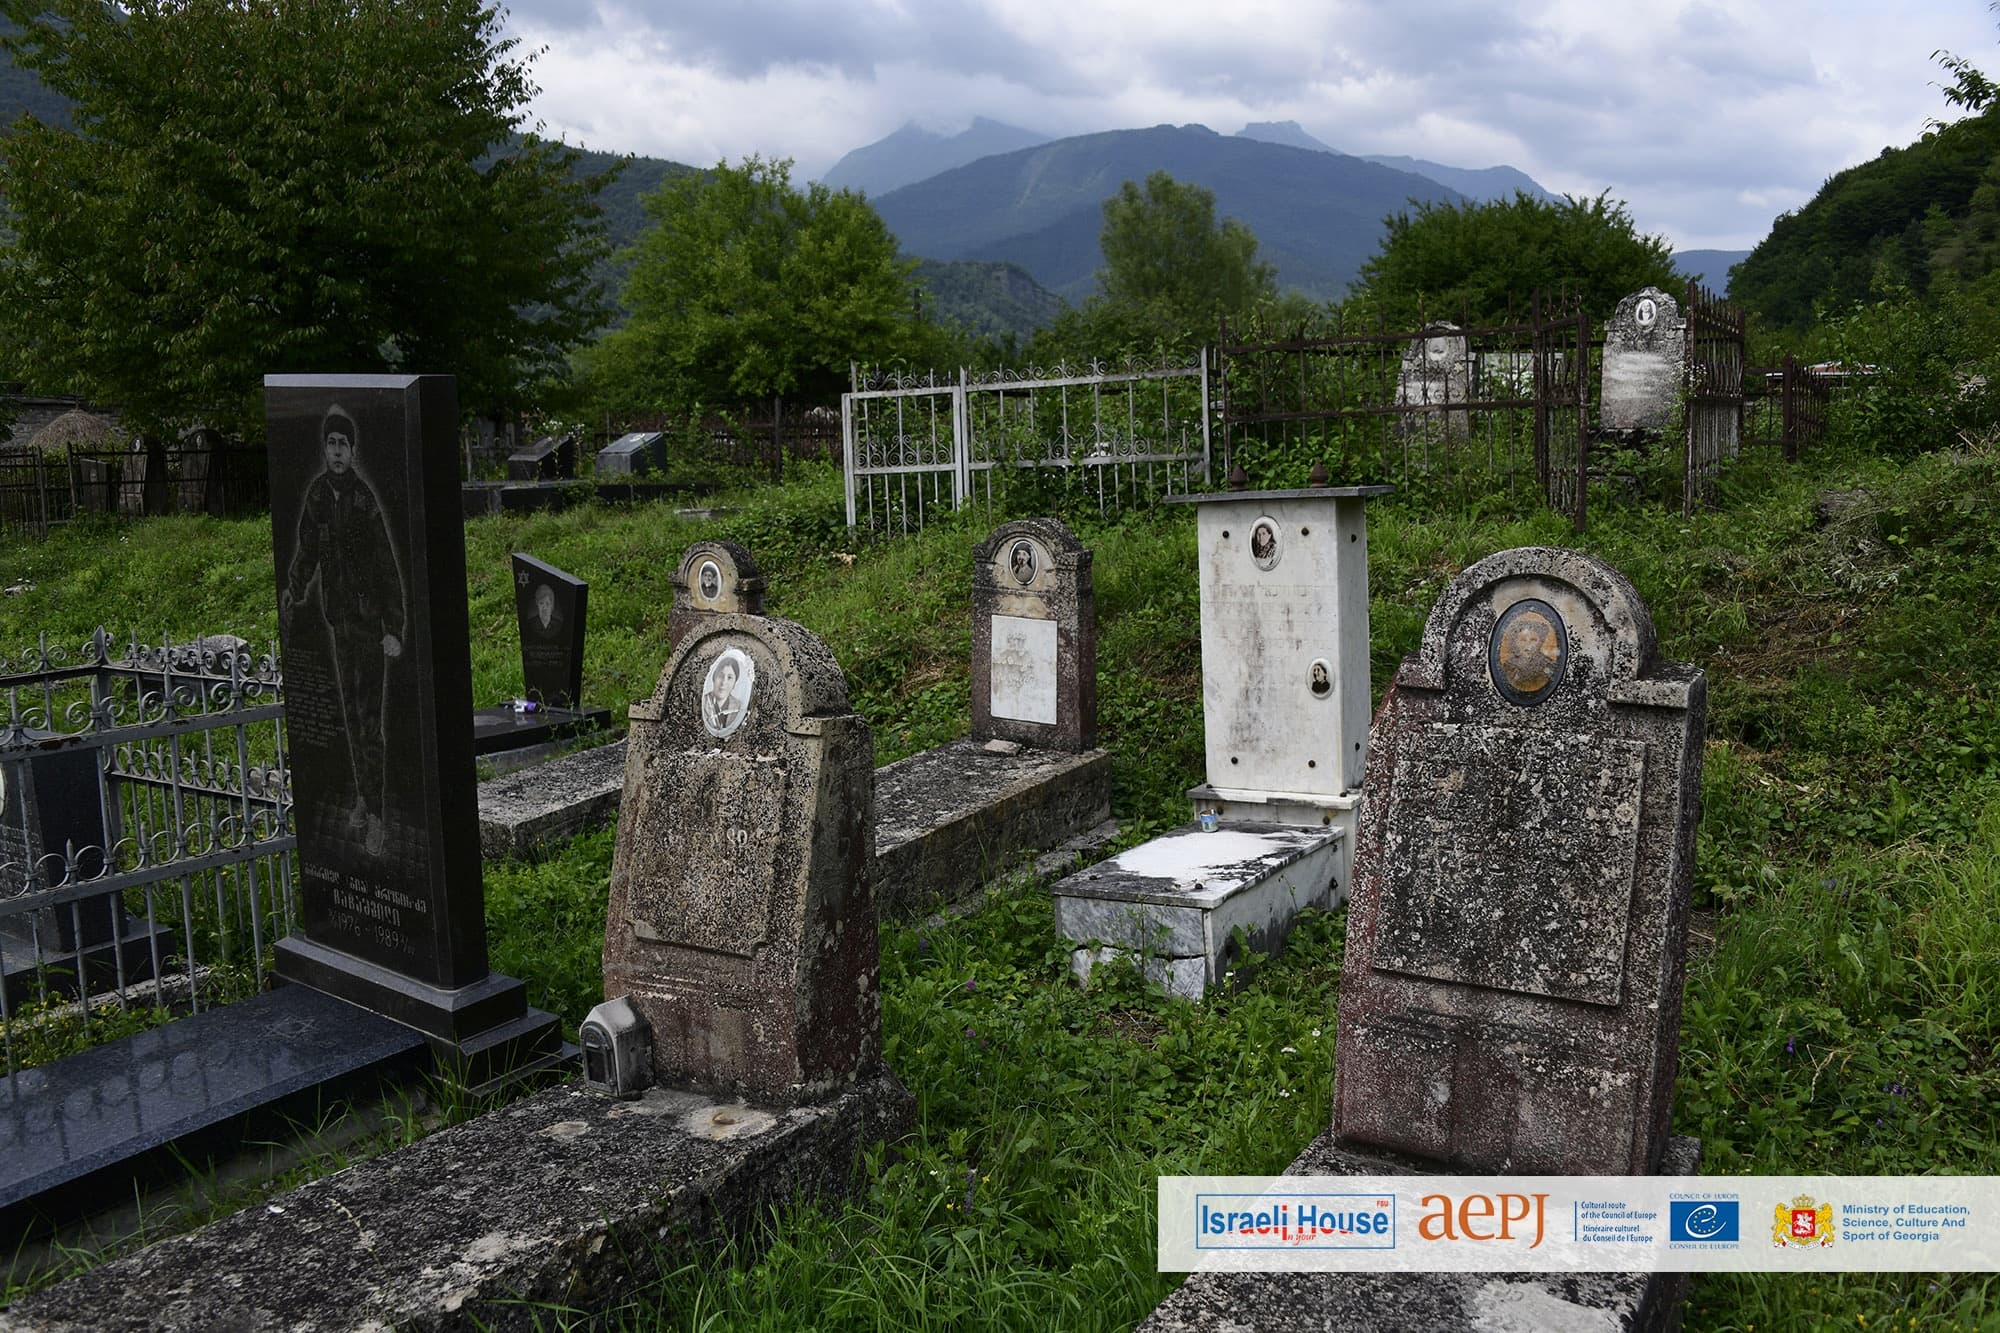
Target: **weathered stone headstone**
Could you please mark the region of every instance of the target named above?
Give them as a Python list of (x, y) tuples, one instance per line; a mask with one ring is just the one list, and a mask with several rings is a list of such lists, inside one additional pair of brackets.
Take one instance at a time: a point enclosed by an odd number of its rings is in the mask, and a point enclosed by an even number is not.
[(154, 433), (146, 432), (135, 436), (127, 446), (119, 487), (119, 511), (129, 516), (155, 516), (170, 512), (172, 494), (168, 472), (168, 460), (164, 441)]
[(1599, 424), (1605, 430), (1661, 430), (1669, 426), (1684, 377), (1686, 349), (1686, 323), (1676, 299), (1659, 289), (1650, 287), (1622, 299), (1605, 328)]
[(696, 542), (686, 550), (672, 577), (674, 596), (668, 624), (668, 648), (677, 647), (691, 632), (715, 615), (763, 615), (765, 582), (749, 550), (737, 543), (720, 539)]
[(972, 738), (976, 743), (1000, 738), (1049, 749), (1081, 752), (1095, 747), (1096, 699), (1095, 606), (1091, 567), (1092, 555), (1059, 519), (1037, 518), (1003, 524), (974, 550), (971, 685)]
[(512, 561), (526, 698), (559, 709), (576, 709), (582, 696), (582, 675), (589, 584), (561, 570), (517, 551)]
[(662, 432), (632, 432), (620, 437), (596, 455), (596, 474), (600, 477), (629, 477), (648, 471), (663, 472), (667, 465), (665, 438)]
[(1394, 1150), (1476, 1171), (1534, 1174), (1620, 1174), (1656, 1172), (1666, 1143), (1677, 1045), (1705, 710), (1705, 678), (1696, 667), (1657, 660), (1651, 616), (1627, 580), (1603, 561), (1572, 551), (1530, 547), (1493, 555), (1459, 574), (1430, 613), (1419, 653), (1404, 662), (1372, 733), (1340, 1001), (1334, 1133), (1342, 1143)]
[(472, 713), (463, 533), (460, 516), (455, 385), (449, 376), (275, 375), (266, 378), (273, 535), (284, 659), (287, 723), (301, 868), (299, 932), (277, 944), (279, 976), (354, 1001), (424, 1031), (442, 1046), (489, 1056), (495, 1033), (505, 1033), (508, 1056), (556, 1049), (553, 1019), (527, 1010), (521, 982), (488, 972), (471, 733), (464, 720)]
[(656, 1079), (665, 1085), (737, 1092), (757, 1102), (788, 1104), (825, 1097), (854, 1082), (880, 1060), (879, 956), (873, 895), (873, 742), (867, 723), (850, 709), (843, 675), (825, 643), (790, 621), (728, 614), (704, 623), (677, 647), (650, 699), (631, 706), (625, 787), (611, 879), (604, 962), (606, 999), (627, 995), (651, 1025)]
[(1428, 325), (1409, 345), (1402, 356), (1394, 403), (1399, 407), (1419, 409), (1401, 418), (1404, 431), (1430, 439), (1463, 438), (1469, 431), (1469, 415), (1461, 405), (1471, 400), (1471, 360), (1468, 341), (1456, 324), (1440, 322)]
[(574, 477), (576, 472), (577, 439), (572, 433), (559, 436), (541, 436), (529, 445), (515, 451), (507, 458), (508, 480), (515, 481), (561, 480)]

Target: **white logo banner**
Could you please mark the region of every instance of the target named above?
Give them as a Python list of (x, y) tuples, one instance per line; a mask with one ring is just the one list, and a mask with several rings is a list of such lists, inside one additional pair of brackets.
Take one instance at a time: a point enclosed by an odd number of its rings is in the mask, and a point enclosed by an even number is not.
[(1314, 1176), (1275, 1177), (1161, 1177), (1158, 1196), (1159, 1271), (1535, 1271), (2000, 1272), (2000, 1177)]

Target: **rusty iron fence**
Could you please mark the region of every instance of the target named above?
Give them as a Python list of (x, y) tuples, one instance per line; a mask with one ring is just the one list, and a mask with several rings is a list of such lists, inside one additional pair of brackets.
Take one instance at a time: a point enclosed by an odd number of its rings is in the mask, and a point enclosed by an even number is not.
[(1789, 353), (1777, 367), (1746, 367), (1743, 375), (1745, 408), (1742, 446), (1777, 450), (1785, 463), (1796, 463), (1821, 442), (1838, 378), (1801, 365)]
[(142, 442), (129, 449), (100, 449), (66, 446), (59, 452), (24, 447), (0, 449), (0, 529), (44, 537), (53, 529), (93, 514), (147, 516), (176, 513), (220, 516), (258, 512), (268, 507), (268, 485), (264, 452), (212, 440), (199, 445)]
[(1192, 361), (1028, 368), (905, 375), (853, 372), (854, 389), (842, 396), (843, 463), (849, 528), (887, 534), (921, 530), (930, 511), (994, 502), (996, 479), (1010, 469), (1058, 469), (1106, 512), (1168, 493), (1184, 493), (1207, 475), (1210, 445), (1210, 363), (1206, 350)]
[(1745, 312), (1690, 280), (1684, 312), (1686, 328), (1683, 514), (1688, 517), (1715, 502), (1717, 483), (1723, 467), (1741, 455), (1744, 434)]
[(295, 839), (279, 668), (273, 651), (256, 652), (243, 640), (220, 635), (189, 644), (119, 644), (102, 629), (75, 652), (42, 641), (17, 657), (0, 657), (0, 1042), (10, 1078), (21, 1062), (20, 1047), (39, 1026), (110, 1002), (187, 1011), (262, 988), (264, 951), (294, 924)]
[(1223, 467), (1268, 463), (1288, 455), (1325, 463), (1343, 483), (1381, 482), (1465, 494), (1534, 496), (1566, 515), (1580, 531), (1585, 520), (1596, 346), (1588, 313), (1573, 298), (1535, 298), (1523, 316), (1488, 325), (1427, 320), (1416, 330), (1391, 330), (1382, 321), (1364, 325), (1336, 309), (1315, 326), (1280, 330), (1255, 322), (1232, 327), (1224, 320), (1217, 347), (1217, 420)]

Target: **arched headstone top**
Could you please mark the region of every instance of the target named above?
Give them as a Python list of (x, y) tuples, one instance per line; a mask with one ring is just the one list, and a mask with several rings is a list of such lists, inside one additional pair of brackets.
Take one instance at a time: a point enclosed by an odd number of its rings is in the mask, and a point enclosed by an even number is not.
[[(1594, 556), (1564, 548), (1526, 547), (1495, 553), (1460, 572), (1445, 589), (1428, 618), (1419, 651), (1403, 663), (1397, 678), (1398, 686), (1444, 691), (1459, 683), (1493, 689), (1510, 703), (1531, 707), (1568, 686), (1578, 691), (1600, 690), (1609, 703), (1687, 707), (1693, 670), (1684, 666), (1658, 663), (1656, 633), (1649, 610), (1625, 575)], [(1528, 659), (1546, 658), (1547, 681)]]
[[(677, 646), (649, 698), (631, 705), (630, 716), (633, 721), (659, 722), (676, 715), (676, 707), (683, 708), (719, 743), (740, 738), (747, 741), (773, 727), (792, 732), (811, 730), (810, 719), (850, 712), (845, 677), (827, 644), (803, 626), (788, 620), (749, 615), (720, 614), (707, 618)], [(735, 680), (725, 681), (730, 665), (736, 665)]]
[(1078, 571), (1090, 568), (1092, 554), (1061, 520), (1045, 517), (1012, 521), (999, 526), (974, 548), (975, 572), (990, 577), (995, 586), (1007, 590), (1044, 591), (1052, 587), (1056, 571)]
[(1671, 332), (1677, 335), (1684, 325), (1679, 301), (1672, 295), (1659, 288), (1650, 286), (1622, 298), (1612, 314), (1607, 330), (1624, 330), (1645, 337)]
[(674, 576), (677, 602), (684, 597), (687, 607), (702, 612), (761, 614), (765, 582), (752, 554), (740, 544), (726, 540), (705, 540), (691, 545), (684, 554)]

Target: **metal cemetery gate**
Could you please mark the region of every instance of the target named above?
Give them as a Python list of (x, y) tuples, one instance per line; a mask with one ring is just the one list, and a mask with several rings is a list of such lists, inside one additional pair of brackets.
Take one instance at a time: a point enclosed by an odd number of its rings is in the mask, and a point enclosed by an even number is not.
[(961, 368), (955, 379), (890, 375), (864, 379), (856, 369), (853, 390), (842, 396), (843, 465), (848, 525), (880, 532), (920, 530), (931, 507), (959, 508), (972, 499), (991, 504), (996, 466), (1087, 469), (1102, 513), (1147, 493), (1187, 492), (1207, 472), (1209, 456), (1209, 363), (1206, 351), (1192, 363), (1106, 370), (1097, 364), (1078, 374), (1061, 365), (1047, 373), (1031, 369), (976, 373)]

